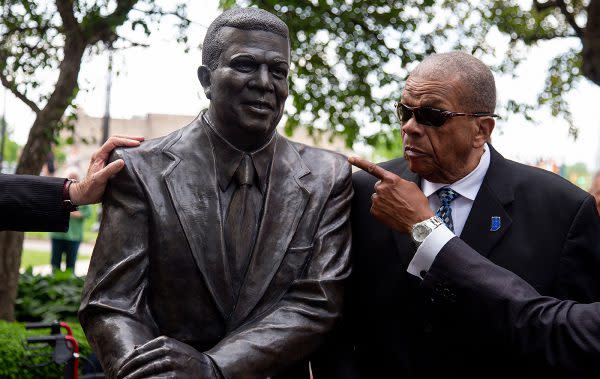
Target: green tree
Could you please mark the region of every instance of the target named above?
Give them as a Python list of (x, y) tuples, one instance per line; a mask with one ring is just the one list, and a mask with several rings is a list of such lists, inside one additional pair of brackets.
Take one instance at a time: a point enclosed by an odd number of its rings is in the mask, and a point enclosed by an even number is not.
[[(256, 6), (275, 13), (287, 23), (291, 31), (293, 68), (290, 80), (291, 108), (286, 126), (288, 132), (303, 124), (311, 131), (322, 130), (342, 135), (350, 146), (360, 140), (374, 146), (381, 146), (382, 138), (393, 142), (393, 131), (397, 123), (393, 110), (394, 102), (398, 100), (407, 71), (428, 54), (455, 49), (471, 52), (479, 57), (496, 54), (495, 47), (488, 44), (491, 34), (499, 32), (508, 39), (506, 59), (494, 69), (499, 72), (513, 73), (526, 54), (527, 48), (549, 39), (573, 39), (580, 42), (577, 46), (558, 53), (551, 65), (545, 87), (538, 99), (538, 105), (548, 105), (555, 116), (563, 116), (571, 125), (571, 133), (576, 134), (564, 96), (583, 76), (600, 86), (600, 0), (532, 1), (529, 7), (522, 6), (523, 1), (480, 0), (476, 1), (447, 0), (220, 0), (221, 7), (242, 6)], [(529, 118), (534, 106), (509, 100), (503, 106), (503, 114), (520, 113)]]
[[(27, 142), (19, 159), (16, 171), (20, 174), (39, 174), (52, 143), (61, 128), (72, 126), (73, 116), (64, 117), (66, 111), (73, 108), (78, 89), (78, 77), (83, 58), (102, 53), (105, 49), (143, 46), (143, 40), (170, 15), (179, 27), (178, 40), (185, 41), (185, 31), (190, 22), (186, 16), (186, 6), (179, 1), (172, 2), (169, 8), (161, 7), (155, 0), (61, 0), (45, 1), (23, 0), (0, 0), (1, 11), (0, 34), (0, 82), (36, 114)], [(12, 320), (14, 316), (14, 307), (23, 237), (23, 233), (1, 232), (0, 240), (0, 319)]]

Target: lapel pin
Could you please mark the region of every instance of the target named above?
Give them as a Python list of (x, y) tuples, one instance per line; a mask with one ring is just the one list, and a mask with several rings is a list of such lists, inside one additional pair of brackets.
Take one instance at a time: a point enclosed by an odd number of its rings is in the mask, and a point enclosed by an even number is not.
[(501, 227), (501, 220), (500, 216), (492, 216), (491, 218), (491, 222), (490, 231), (494, 232), (499, 230)]

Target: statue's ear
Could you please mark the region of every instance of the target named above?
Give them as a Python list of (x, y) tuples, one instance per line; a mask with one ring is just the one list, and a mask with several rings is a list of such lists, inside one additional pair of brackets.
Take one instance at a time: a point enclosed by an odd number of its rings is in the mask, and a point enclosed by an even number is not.
[(198, 68), (197, 72), (200, 82), (204, 89), (205, 96), (206, 96), (210, 101), (211, 97), (211, 70), (206, 66), (203, 65)]

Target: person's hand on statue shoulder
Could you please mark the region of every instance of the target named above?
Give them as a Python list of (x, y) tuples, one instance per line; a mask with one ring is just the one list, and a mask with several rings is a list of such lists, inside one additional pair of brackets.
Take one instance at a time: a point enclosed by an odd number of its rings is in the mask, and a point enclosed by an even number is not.
[(372, 205), (370, 211), (375, 218), (389, 227), (400, 232), (408, 233), (412, 230), (412, 226), (429, 218), (435, 216), (429, 206), (427, 198), (415, 183), (407, 181), (375, 164), (364, 159), (356, 157), (351, 157), (347, 160), (353, 165), (363, 170), (379, 179), (375, 185), (375, 191), (372, 196)]
[(135, 349), (127, 358), (117, 374), (117, 378), (122, 379), (137, 379), (159, 377), (191, 378), (200, 379), (223, 379), (218, 369), (212, 361), (207, 355), (180, 341), (166, 336), (160, 336)]
[(111, 136), (103, 145), (103, 146), (92, 155), (91, 161), (85, 179), (79, 182), (75, 182), (69, 186), (69, 194), (71, 202), (76, 205), (80, 205), (91, 204), (100, 202), (108, 181), (110, 177), (117, 173), (123, 168), (125, 164), (123, 160), (119, 159), (106, 165), (110, 153), (117, 147), (132, 147), (139, 146), (145, 137), (129, 136)]

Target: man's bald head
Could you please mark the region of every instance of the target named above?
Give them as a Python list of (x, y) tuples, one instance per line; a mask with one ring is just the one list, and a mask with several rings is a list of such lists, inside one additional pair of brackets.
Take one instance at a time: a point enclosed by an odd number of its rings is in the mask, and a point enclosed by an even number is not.
[(494, 78), (489, 68), (481, 61), (469, 54), (462, 52), (449, 52), (445, 53), (435, 54), (428, 57), (422, 62), (410, 73), (409, 77), (419, 77), (439, 81), (459, 81), (464, 87), (465, 91), (461, 100), (465, 107), (464, 111), (473, 113), (478, 112), (482, 112), (493, 113), (496, 105), (496, 90)]

